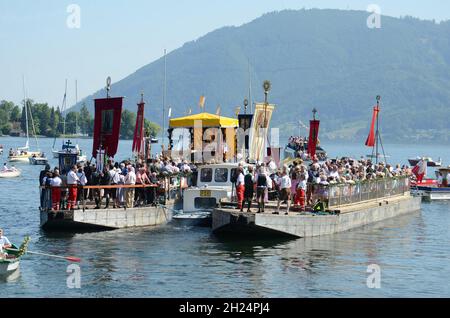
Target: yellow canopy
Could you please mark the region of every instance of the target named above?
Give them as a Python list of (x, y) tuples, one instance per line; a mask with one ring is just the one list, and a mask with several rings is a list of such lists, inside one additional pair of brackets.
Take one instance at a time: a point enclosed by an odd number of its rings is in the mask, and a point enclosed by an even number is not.
[(193, 115), (172, 119), (171, 119), (169, 124), (170, 128), (185, 128), (194, 127), (195, 121), (201, 121), (203, 127), (222, 127), (226, 128), (233, 127), (238, 127), (239, 123), (237, 119), (230, 118), (208, 113), (201, 113)]

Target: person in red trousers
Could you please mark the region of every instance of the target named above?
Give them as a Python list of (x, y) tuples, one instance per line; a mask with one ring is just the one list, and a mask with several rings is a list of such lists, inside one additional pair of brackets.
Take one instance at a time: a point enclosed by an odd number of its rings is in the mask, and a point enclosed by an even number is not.
[(238, 203), (238, 208), (242, 213), (243, 211), (243, 205), (245, 189), (245, 178), (242, 167), (239, 167), (238, 176), (236, 182), (236, 191)]
[(77, 187), (80, 181), (78, 176), (77, 173), (77, 167), (75, 164), (67, 174), (67, 182), (69, 193), (67, 208), (68, 210), (72, 210), (75, 209), (77, 200), (77, 193), (78, 189)]
[(52, 202), (52, 207), (54, 211), (58, 211), (60, 209), (61, 193), (61, 189), (62, 181), (59, 174), (59, 171), (55, 169), (55, 170), (51, 179), (50, 184), (52, 188), (51, 190)]

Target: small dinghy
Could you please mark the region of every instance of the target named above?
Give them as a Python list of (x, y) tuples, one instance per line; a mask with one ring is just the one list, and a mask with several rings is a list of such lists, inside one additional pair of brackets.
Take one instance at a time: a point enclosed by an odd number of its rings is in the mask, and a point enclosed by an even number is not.
[(0, 171), (0, 178), (12, 178), (19, 177), (21, 175), (21, 171), (17, 169), (7, 169), (9, 170), (4, 170)]

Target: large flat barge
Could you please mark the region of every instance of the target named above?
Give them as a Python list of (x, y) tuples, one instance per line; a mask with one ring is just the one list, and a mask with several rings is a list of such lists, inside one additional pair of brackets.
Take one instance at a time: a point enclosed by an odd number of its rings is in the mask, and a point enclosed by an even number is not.
[[(388, 181), (384, 180), (378, 184), (353, 185), (340, 187), (339, 192), (332, 188), (327, 189), (328, 200), (330, 207), (326, 213), (305, 212), (301, 213), (290, 212), (287, 216), (283, 212), (274, 215), (275, 207), (266, 207), (266, 213), (243, 213), (231, 208), (218, 208), (213, 211), (212, 220), (212, 228), (214, 233), (252, 236), (269, 235), (298, 237), (296, 238), (314, 237), (342, 232), (420, 210), (421, 206), (421, 199), (410, 195), (408, 188), (409, 181), (404, 179)], [(345, 194), (344, 198), (341, 194)]]

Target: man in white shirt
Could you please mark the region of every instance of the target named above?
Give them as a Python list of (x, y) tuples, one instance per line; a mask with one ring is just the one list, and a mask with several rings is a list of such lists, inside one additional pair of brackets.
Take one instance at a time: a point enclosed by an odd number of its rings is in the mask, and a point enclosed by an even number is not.
[(62, 181), (59, 175), (59, 171), (55, 170), (51, 179), (50, 184), (52, 188), (51, 190), (52, 196), (52, 206), (53, 210), (58, 211), (60, 208), (61, 195), (61, 191)]
[(244, 168), (240, 167), (238, 169), (238, 174), (236, 182), (236, 192), (238, 203), (238, 210), (239, 208), (242, 213), (243, 211), (243, 206), (245, 187), (245, 178), (244, 174), (243, 169)]
[(3, 257), (8, 254), (4, 252), (4, 249), (13, 247), (12, 246), (12, 245), (7, 237), (3, 236), (4, 232), (3, 233), (3, 229), (0, 229), (0, 257)]
[[(135, 185), (136, 183), (136, 175), (134, 169), (130, 164), (127, 168), (128, 172), (126, 176), (124, 181), (125, 185)], [(133, 208), (134, 204), (135, 190), (135, 188), (127, 188), (125, 192), (125, 196), (126, 206), (128, 208)]]
[(77, 200), (77, 187), (80, 181), (79, 177), (77, 175), (77, 167), (75, 164), (67, 174), (67, 182), (69, 194), (69, 196), (67, 204), (67, 209), (70, 210), (76, 209), (75, 208)]
[(280, 193), (278, 197), (277, 212), (274, 212), (274, 214), (279, 214), (281, 202), (286, 200), (287, 204), (287, 210), (285, 214), (288, 215), (289, 213), (290, 206), (291, 200), (291, 189), (292, 185), (291, 180), (289, 176), (288, 171), (286, 167), (283, 167), (282, 174), (281, 178), (278, 181), (278, 182), (280, 189)]

